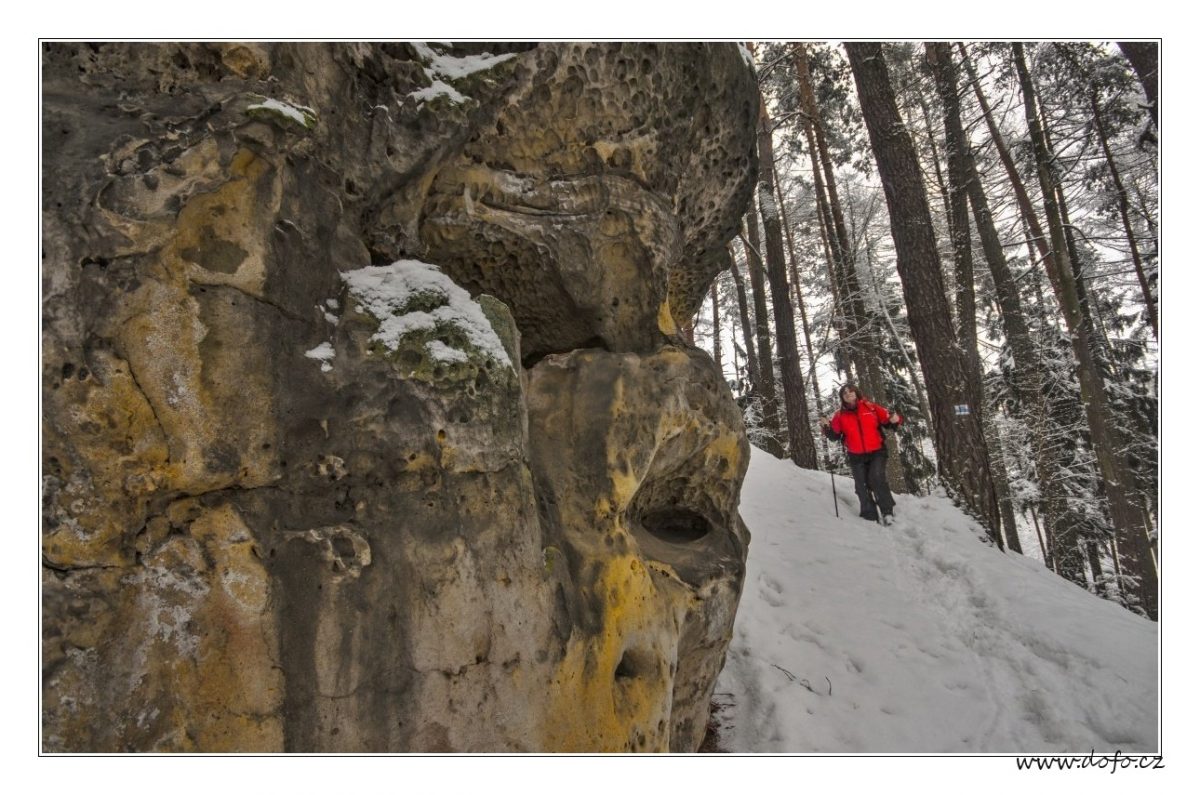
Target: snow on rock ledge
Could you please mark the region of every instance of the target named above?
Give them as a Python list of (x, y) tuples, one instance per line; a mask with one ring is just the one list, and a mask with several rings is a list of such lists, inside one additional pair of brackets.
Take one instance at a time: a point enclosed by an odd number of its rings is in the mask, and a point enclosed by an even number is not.
[(471, 349), (486, 358), (509, 367), (514, 366), (501, 341), (479, 303), (441, 272), (436, 266), (416, 260), (401, 260), (387, 266), (371, 266), (341, 274), (342, 279), (359, 305), (379, 321), (379, 330), (370, 338), (391, 352), (396, 352), (403, 342), (417, 341), (435, 361), (461, 363), (467, 362), (467, 352), (462, 347)]

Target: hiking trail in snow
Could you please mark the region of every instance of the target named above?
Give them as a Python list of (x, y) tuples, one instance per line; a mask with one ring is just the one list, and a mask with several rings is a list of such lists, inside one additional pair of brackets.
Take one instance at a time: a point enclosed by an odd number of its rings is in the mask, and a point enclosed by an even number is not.
[(896, 521), (890, 528), (858, 518), (852, 480), (838, 477), (839, 518), (835, 517), (828, 473), (803, 470), (754, 448), (740, 508), (752, 535), (744, 590), (725, 667), (716, 686), (723, 749), (743, 753), (1063, 753), (1155, 751), (1158, 746), (1158, 626), (1057, 577), (1037, 560), (980, 543), (985, 531), (943, 496), (897, 496)]

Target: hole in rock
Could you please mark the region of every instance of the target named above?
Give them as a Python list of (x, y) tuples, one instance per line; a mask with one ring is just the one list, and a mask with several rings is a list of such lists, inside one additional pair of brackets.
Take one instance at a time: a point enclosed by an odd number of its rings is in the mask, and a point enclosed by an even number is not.
[(712, 529), (710, 522), (702, 515), (686, 508), (670, 507), (649, 512), (642, 519), (642, 526), (654, 536), (664, 541), (678, 544), (695, 542), (705, 537)]
[(614, 679), (618, 681), (636, 679), (649, 669), (649, 658), (647, 654), (628, 649), (623, 654), (614, 673)]

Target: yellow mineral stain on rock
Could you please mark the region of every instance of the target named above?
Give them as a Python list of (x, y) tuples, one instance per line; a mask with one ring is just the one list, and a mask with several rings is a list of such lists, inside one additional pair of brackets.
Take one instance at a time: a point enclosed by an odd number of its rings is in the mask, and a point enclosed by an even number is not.
[(196, 750), (206, 753), (280, 753), (283, 749), (283, 725), (280, 718), (272, 716), (235, 715), (217, 725), (207, 726), (196, 733)]
[[(202, 573), (208, 590), (189, 597), (189, 642), (172, 652), (159, 646), (149, 649), (146, 675), (173, 696), (181, 716), (188, 716), (187, 732), (195, 739), (196, 748), (208, 752), (277, 752), (282, 750), (282, 728), (278, 714), (282, 703), (283, 679), (274, 661), (278, 659), (278, 628), (268, 610), (270, 581), (267, 572), (253, 552), (252, 535), (233, 506), (227, 504), (206, 511), (191, 524), (190, 535), (198, 541), (212, 565)], [(171, 595), (163, 591), (158, 598), (170, 599)]]
[[(121, 312), (124, 318), (116, 333), (117, 342), (164, 435), (170, 452), (170, 464), (163, 467), (164, 478), (172, 488), (196, 494), (236, 483), (245, 487), (264, 485), (276, 477), (274, 458), (265, 452), (275, 440), (270, 374), (263, 349), (236, 344), (248, 314), (233, 302), (202, 295), (193, 297), (182, 279), (147, 282), (127, 298)], [(212, 324), (211, 328), (201, 319), (202, 315)]]
[[(569, 643), (565, 657), (554, 670), (541, 747), (553, 752), (614, 752), (635, 751), (664, 752), (668, 750), (669, 734), (656, 728), (669, 718), (673, 684), (665, 657), (673, 642), (670, 633), (672, 610), (663, 611), (665, 600), (647, 571), (636, 558), (627, 555), (608, 560), (592, 589), (604, 597), (603, 626), (596, 636), (574, 636)], [(634, 738), (639, 735), (645, 739), (639, 744)]]
[(664, 335), (673, 336), (679, 332), (671, 310), (669, 298), (664, 300), (660, 307), (658, 317), (658, 325), (660, 330)]
[(741, 437), (732, 432), (727, 432), (720, 435), (709, 444), (705, 451), (706, 460), (710, 462), (714, 461), (723, 462), (722, 478), (735, 478), (742, 469), (742, 456)]
[(164, 262), (175, 271), (184, 273), (191, 281), (202, 284), (225, 284), (261, 298), (266, 276), (266, 258), (269, 236), (277, 215), (281, 196), (280, 179), (271, 163), (247, 149), (241, 149), (235, 154), (228, 168), (230, 179), (215, 190), (193, 196), (179, 212), (174, 237), (164, 253)]
[[(140, 523), (139, 500), (165, 486), (168, 455), (166, 439), (147, 400), (132, 377), (126, 362), (101, 349), (91, 356), (98, 376), (85, 382), (66, 379), (60, 389), (46, 393), (46, 450), (53, 451), (68, 494), (77, 487), (74, 483), (88, 483), (90, 489), (76, 498), (60, 500), (60, 505), (70, 513), (44, 539), (43, 552), (50, 562), (67, 567), (109, 565), (128, 562), (130, 551), (121, 547), (131, 521)], [(63, 455), (60, 451), (69, 446), (72, 456)]]
[(641, 477), (634, 473), (628, 461), (617, 461), (613, 460), (616, 456), (610, 453), (610, 477), (612, 481), (612, 505), (616, 506), (617, 510), (624, 510), (629, 504), (641, 484)]
[(270, 68), (270, 58), (266, 46), (259, 44), (217, 44), (222, 62), (227, 68), (239, 77), (246, 79), (261, 79), (266, 77)]

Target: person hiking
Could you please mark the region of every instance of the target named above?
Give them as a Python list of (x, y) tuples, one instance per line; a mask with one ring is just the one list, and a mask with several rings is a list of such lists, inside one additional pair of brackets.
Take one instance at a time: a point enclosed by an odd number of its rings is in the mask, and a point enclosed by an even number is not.
[(895, 502), (889, 488), (886, 472), (887, 449), (882, 432), (883, 428), (898, 428), (903, 421), (899, 415), (867, 400), (854, 384), (846, 384), (840, 390), (841, 407), (830, 420), (821, 419), (822, 430), (830, 440), (843, 442), (855, 483), (855, 490), (860, 502), (860, 518), (878, 522), (881, 511), (883, 524), (891, 525)]

